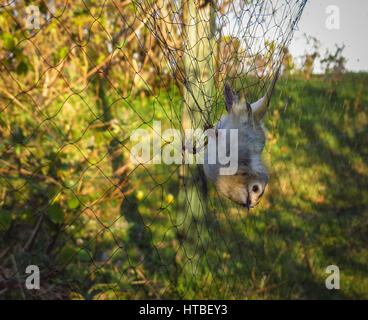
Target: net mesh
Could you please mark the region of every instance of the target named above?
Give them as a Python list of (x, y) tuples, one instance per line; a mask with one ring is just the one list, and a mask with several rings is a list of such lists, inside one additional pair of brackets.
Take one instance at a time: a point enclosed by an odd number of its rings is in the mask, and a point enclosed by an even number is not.
[[(164, 129), (204, 128), (213, 126), (224, 112), (222, 89), (227, 80), (242, 98), (252, 101), (260, 97), (281, 63), (306, 2), (294, 0), (250, 1), (109, 1), (8, 1), (0, 5), (1, 42), (0, 57), (1, 79), (0, 93), (1, 137), (0, 149), (1, 208), (0, 295), (30, 298), (52, 298), (79, 297), (100, 299), (179, 298), (241, 298), (252, 297), (284, 283), (275, 262), (283, 258), (284, 243), (272, 242), (275, 235), (273, 216), (261, 217), (272, 202), (272, 193), (260, 208), (249, 213), (220, 196), (204, 176), (200, 165), (133, 164), (130, 157), (133, 146), (131, 136), (135, 129), (146, 129), (164, 143), (158, 124)], [(41, 272), (41, 289), (31, 291), (24, 289), (27, 265), (37, 265)], [(278, 127), (273, 119), (268, 127), (273, 134)], [(271, 154), (268, 150), (267, 160), (271, 164)]]

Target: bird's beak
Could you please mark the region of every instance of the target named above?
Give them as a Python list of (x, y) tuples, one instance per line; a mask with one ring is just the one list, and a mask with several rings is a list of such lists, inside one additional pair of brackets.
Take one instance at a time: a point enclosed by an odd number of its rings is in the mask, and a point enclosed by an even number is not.
[(248, 196), (246, 206), (248, 210), (249, 213), (250, 205), (250, 201)]

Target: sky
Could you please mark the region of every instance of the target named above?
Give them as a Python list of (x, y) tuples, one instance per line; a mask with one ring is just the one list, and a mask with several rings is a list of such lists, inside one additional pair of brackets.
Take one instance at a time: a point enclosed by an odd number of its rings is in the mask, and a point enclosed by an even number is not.
[[(308, 49), (303, 33), (317, 38), (321, 43), (321, 48), (320, 53), (324, 54), (327, 48), (334, 53), (335, 44), (345, 44), (345, 49), (343, 54), (347, 60), (346, 68), (351, 71), (368, 71), (368, 0), (308, 0), (298, 25), (298, 29), (295, 32), (289, 48), (291, 53), (295, 57), (300, 56), (306, 53)], [(336, 19), (332, 21), (331, 17), (332, 15), (331, 11), (325, 12), (329, 6), (333, 6), (334, 13), (337, 14), (336, 8), (338, 8), (340, 24), (338, 29), (331, 29), (331, 22), (338, 22)], [(315, 66), (315, 72), (321, 72), (319, 65)]]

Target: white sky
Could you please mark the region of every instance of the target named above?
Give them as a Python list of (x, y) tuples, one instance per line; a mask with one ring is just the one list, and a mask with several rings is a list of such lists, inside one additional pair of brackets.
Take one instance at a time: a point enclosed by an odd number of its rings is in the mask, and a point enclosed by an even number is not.
[[(298, 25), (298, 29), (295, 33), (290, 46), (291, 54), (296, 57), (304, 54), (308, 49), (303, 34), (314, 36), (321, 42), (321, 48), (320, 52), (323, 56), (327, 47), (334, 53), (335, 44), (345, 44), (346, 46), (343, 54), (347, 59), (347, 69), (353, 71), (368, 71), (368, 0), (308, 0)], [(340, 10), (340, 30), (329, 30), (326, 26), (326, 21), (329, 15), (325, 9), (330, 5), (337, 6)], [(316, 72), (320, 71), (317, 65)]]

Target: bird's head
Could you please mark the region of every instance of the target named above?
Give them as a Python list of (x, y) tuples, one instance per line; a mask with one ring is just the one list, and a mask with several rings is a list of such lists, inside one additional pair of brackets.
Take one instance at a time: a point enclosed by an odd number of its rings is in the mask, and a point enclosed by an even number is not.
[(256, 178), (252, 179), (245, 184), (245, 188), (247, 189), (247, 200), (245, 204), (249, 211), (249, 208), (254, 208), (258, 203), (260, 199), (263, 195), (267, 184), (267, 177), (262, 177), (264, 178)]
[(255, 176), (250, 176), (242, 174), (238, 174), (231, 176), (219, 176), (216, 182), (216, 186), (219, 191), (225, 196), (234, 202), (240, 205), (249, 209), (255, 207), (258, 203), (260, 199), (263, 195), (268, 182), (268, 178), (267, 174), (263, 174)]

